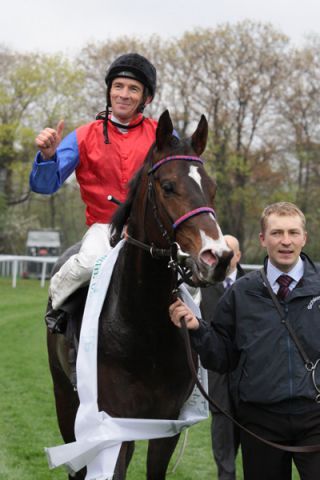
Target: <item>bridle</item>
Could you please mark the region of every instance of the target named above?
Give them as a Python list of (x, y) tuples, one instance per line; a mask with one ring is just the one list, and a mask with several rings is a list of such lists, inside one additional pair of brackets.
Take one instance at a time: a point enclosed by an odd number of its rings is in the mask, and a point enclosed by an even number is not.
[[(196, 156), (178, 155), (168, 156), (163, 158), (150, 167), (148, 171), (148, 175), (149, 179), (148, 184), (148, 199), (152, 206), (154, 215), (159, 226), (162, 236), (167, 240), (169, 244), (175, 242), (175, 238), (173, 240), (171, 238), (163, 224), (160, 219), (157, 206), (155, 195), (154, 173), (161, 167), (167, 163), (172, 161), (176, 161), (195, 162), (203, 165), (204, 161), (200, 157)], [(212, 208), (205, 206), (199, 207), (188, 212), (178, 218), (172, 223), (171, 218), (172, 227), (174, 235), (175, 236), (176, 229), (183, 223), (189, 219), (200, 214), (205, 213), (211, 213), (216, 219), (216, 213)]]
[(153, 214), (162, 236), (169, 243), (169, 249), (158, 248), (153, 244), (150, 245), (135, 239), (130, 235), (126, 236), (128, 242), (150, 253), (153, 258), (169, 257), (168, 267), (179, 273), (182, 281), (189, 281), (192, 274), (189, 269), (184, 265), (188, 257), (189, 259), (189, 254), (183, 252), (175, 238), (176, 231), (179, 226), (191, 218), (204, 213), (212, 214), (216, 219), (216, 214), (213, 208), (204, 206), (193, 209), (187, 212), (172, 222), (169, 218), (173, 233), (171, 237), (160, 218), (155, 195), (155, 188), (154, 173), (165, 164), (172, 161), (179, 161), (194, 162), (203, 165), (204, 161), (199, 156), (185, 155), (174, 155), (165, 157), (149, 167), (148, 173), (148, 189), (147, 198), (153, 210)]

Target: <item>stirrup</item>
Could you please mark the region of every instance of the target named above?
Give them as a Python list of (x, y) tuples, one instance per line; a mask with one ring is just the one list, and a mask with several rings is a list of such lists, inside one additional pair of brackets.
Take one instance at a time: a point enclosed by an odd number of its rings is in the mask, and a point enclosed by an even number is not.
[(68, 363), (70, 367), (70, 374), (69, 378), (72, 385), (74, 391), (77, 391), (77, 375), (76, 370), (77, 350), (77, 346), (75, 343), (71, 344), (70, 345), (68, 355)]
[(59, 309), (55, 310), (51, 308), (52, 309), (48, 310), (45, 316), (45, 321), (48, 328), (51, 333), (56, 334), (64, 334), (66, 330), (67, 324), (68, 313), (64, 311)]

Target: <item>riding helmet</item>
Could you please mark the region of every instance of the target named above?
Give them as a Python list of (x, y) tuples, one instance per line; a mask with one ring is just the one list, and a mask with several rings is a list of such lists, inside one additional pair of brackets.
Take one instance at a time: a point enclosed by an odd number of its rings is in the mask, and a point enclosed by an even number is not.
[(144, 86), (148, 88), (150, 95), (154, 97), (156, 86), (156, 70), (149, 60), (148, 60), (143, 56), (137, 53), (128, 53), (119, 57), (114, 61), (106, 72), (105, 81), (108, 87), (110, 81), (117, 77), (122, 77), (133, 78), (141, 82)]

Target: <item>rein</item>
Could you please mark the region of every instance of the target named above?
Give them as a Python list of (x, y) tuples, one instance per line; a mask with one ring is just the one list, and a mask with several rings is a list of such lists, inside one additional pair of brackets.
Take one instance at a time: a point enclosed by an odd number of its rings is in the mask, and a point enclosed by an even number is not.
[(128, 234), (126, 234), (126, 238), (127, 242), (144, 250), (150, 253), (150, 254), (153, 258), (166, 257), (171, 257), (172, 251), (171, 249), (163, 249), (156, 247), (153, 245), (149, 245), (142, 242), (133, 238), (133, 237)]

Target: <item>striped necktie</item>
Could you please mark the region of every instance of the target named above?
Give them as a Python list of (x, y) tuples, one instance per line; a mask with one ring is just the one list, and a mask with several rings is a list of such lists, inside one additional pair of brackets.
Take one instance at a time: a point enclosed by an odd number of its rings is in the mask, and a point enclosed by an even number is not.
[(293, 280), (290, 276), (283, 274), (278, 277), (277, 282), (280, 286), (279, 291), (278, 289), (277, 295), (281, 300), (285, 299), (289, 292), (289, 286)]

